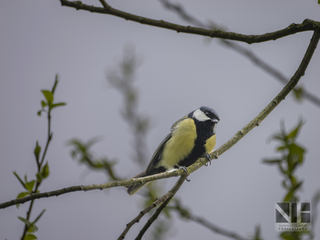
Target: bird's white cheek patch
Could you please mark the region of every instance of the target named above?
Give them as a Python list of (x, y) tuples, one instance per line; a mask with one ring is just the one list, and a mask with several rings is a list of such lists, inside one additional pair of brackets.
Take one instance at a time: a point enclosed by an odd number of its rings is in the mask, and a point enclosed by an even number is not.
[(203, 113), (200, 109), (198, 109), (193, 113), (193, 117), (197, 119), (199, 121), (203, 121), (210, 120), (210, 118)]

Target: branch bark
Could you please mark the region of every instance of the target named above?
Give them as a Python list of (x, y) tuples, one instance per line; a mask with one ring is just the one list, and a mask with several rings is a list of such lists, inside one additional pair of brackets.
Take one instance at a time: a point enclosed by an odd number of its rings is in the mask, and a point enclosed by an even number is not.
[(175, 31), (179, 33), (185, 33), (198, 35), (205, 36), (212, 38), (220, 38), (245, 42), (249, 44), (262, 42), (279, 39), (280, 38), (300, 32), (316, 30), (320, 27), (320, 22), (314, 21), (309, 19), (305, 19), (302, 23), (298, 24), (293, 24), (283, 29), (276, 31), (259, 35), (246, 35), (237, 33), (218, 30), (213, 30), (195, 27), (179, 25), (161, 20), (157, 20), (136, 15), (113, 8), (103, 0), (100, 1), (104, 7), (98, 7), (84, 4), (80, 1), (76, 1), (60, 0), (62, 6), (67, 6), (73, 8), (77, 10), (81, 10), (98, 13), (111, 15), (122, 18), (128, 20), (152, 26), (159, 27)]
[(115, 181), (103, 184), (84, 185), (74, 186), (69, 187), (53, 191), (40, 193), (35, 193), (23, 198), (16, 199), (6, 202), (0, 204), (0, 209), (6, 208), (18, 204), (22, 204), (26, 202), (30, 201), (34, 199), (46, 198), (60, 195), (72, 192), (96, 190), (101, 189), (99, 190), (107, 189), (115, 187), (124, 186), (128, 186), (136, 184), (141, 184), (149, 182), (160, 179), (183, 175), (184, 171), (183, 168), (175, 171), (158, 174), (141, 178), (133, 178), (129, 180), (119, 181)]
[(118, 239), (119, 240), (123, 240), (130, 229), (134, 224), (139, 222), (142, 217), (151, 210), (161, 204), (161, 205), (157, 210), (155, 214), (151, 217), (143, 228), (140, 232), (136, 239), (141, 239), (144, 234), (164, 208), (170, 201), (174, 196), (176, 193), (180, 188), (187, 178), (188, 174), (187, 175), (184, 171), (183, 174), (170, 191), (154, 201), (154, 203), (149, 206), (139, 213), (139, 215), (130, 222), (127, 224), (126, 228), (123, 232)]

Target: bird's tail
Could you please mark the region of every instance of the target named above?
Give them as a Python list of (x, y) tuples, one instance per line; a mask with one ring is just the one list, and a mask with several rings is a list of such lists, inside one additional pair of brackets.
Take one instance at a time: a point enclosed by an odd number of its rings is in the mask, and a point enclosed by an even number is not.
[[(127, 187), (127, 193), (130, 195), (132, 195), (139, 191), (142, 187), (146, 185), (148, 183), (143, 183), (145, 184), (138, 184), (132, 185)], [(146, 173), (146, 171), (144, 171), (139, 174), (133, 177), (134, 178), (138, 178), (147, 176)]]

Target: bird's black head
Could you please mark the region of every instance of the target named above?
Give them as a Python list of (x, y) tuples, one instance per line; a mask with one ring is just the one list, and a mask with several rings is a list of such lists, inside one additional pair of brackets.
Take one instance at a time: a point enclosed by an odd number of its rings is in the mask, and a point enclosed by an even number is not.
[(219, 116), (216, 111), (208, 107), (203, 106), (198, 109), (197, 109), (191, 113), (190, 112), (190, 117), (194, 118), (195, 119), (200, 122), (209, 121), (216, 123), (220, 120)]

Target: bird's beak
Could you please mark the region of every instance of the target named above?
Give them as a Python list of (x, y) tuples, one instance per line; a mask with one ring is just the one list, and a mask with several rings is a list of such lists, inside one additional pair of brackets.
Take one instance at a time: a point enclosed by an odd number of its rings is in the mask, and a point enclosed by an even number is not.
[(217, 119), (212, 119), (211, 121), (215, 123), (218, 123), (220, 121)]

